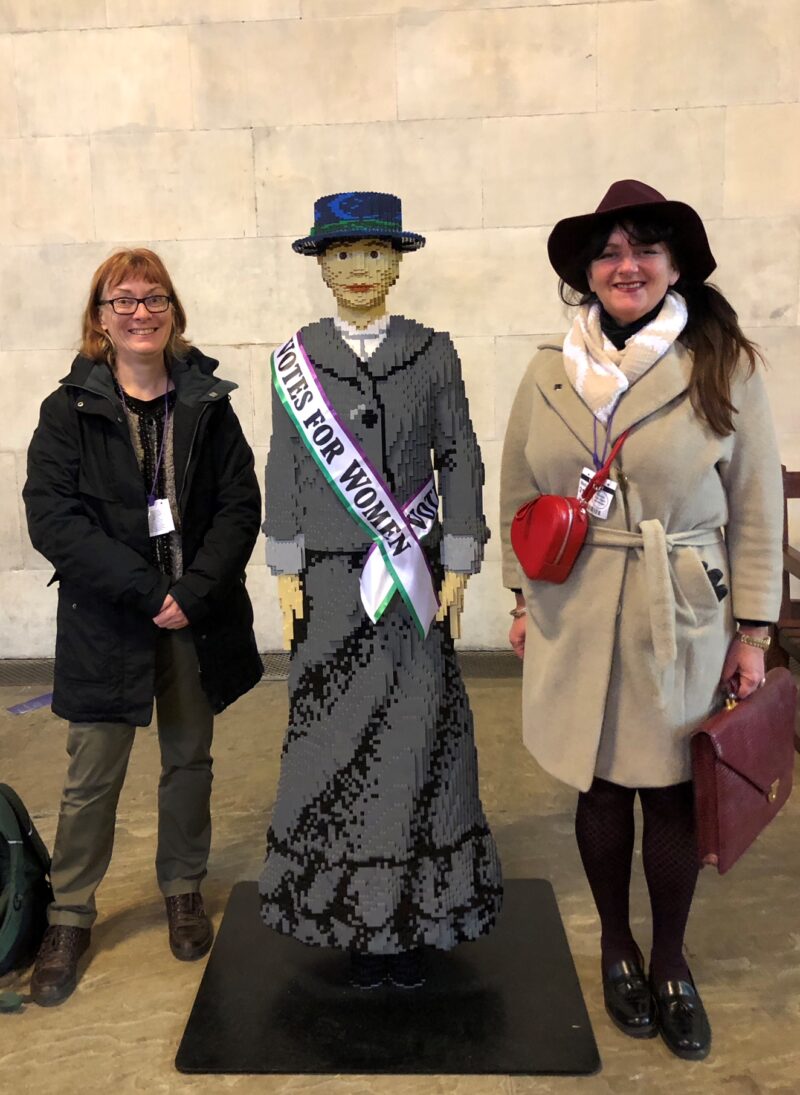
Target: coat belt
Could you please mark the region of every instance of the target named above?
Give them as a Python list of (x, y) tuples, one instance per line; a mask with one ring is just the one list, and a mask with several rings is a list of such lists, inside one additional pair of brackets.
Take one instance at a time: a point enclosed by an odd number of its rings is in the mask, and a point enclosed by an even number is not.
[(721, 528), (697, 529), (680, 532), (666, 533), (660, 520), (653, 519), (639, 522), (640, 533), (591, 525), (586, 540), (595, 546), (629, 548), (641, 550), (644, 558), (653, 646), (657, 664), (664, 668), (677, 658), (676, 625), (676, 608), (673, 585), (669, 568), (668, 555), (675, 547), (704, 547), (723, 541)]

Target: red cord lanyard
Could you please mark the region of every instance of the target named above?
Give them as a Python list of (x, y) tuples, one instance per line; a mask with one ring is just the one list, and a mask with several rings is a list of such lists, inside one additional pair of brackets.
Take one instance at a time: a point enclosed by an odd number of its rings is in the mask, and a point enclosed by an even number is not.
[(631, 428), (629, 428), (618, 438), (605, 461), (592, 478), (580, 497), (582, 501), (588, 504), (591, 500), (598, 489), (602, 487), (608, 477), (612, 463), (620, 450), (629, 433)]
[(593, 461), (595, 470), (599, 470), (603, 465), (606, 459), (614, 416), (619, 405), (619, 401), (617, 401), (606, 423), (606, 435), (602, 455), (598, 455), (597, 416), (593, 417)]

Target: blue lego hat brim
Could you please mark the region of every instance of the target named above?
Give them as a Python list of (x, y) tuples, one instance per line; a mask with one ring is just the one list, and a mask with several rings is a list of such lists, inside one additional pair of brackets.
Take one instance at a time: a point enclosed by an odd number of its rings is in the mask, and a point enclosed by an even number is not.
[(305, 255), (319, 255), (331, 244), (341, 240), (369, 238), (389, 241), (396, 250), (403, 252), (415, 251), (424, 246), (426, 240), (421, 234), (403, 231), (400, 199), (393, 195), (370, 192), (349, 192), (324, 196), (315, 202), (314, 215), (315, 222), (308, 236), (294, 241), (292, 245), (294, 252)]

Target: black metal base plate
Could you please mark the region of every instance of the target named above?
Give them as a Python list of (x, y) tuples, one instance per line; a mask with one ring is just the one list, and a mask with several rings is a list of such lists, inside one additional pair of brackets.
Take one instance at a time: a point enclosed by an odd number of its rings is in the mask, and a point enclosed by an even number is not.
[(544, 880), (506, 880), (503, 914), (491, 935), (447, 953), (432, 952), (426, 986), (411, 990), (386, 987), (364, 991), (347, 985), (348, 957), (343, 952), (307, 947), (262, 925), (256, 882), (242, 882), (234, 886), (176, 1058), (176, 1068), (185, 1073), (430, 1074), (589, 1074), (600, 1068), (599, 1056), (551, 885)]

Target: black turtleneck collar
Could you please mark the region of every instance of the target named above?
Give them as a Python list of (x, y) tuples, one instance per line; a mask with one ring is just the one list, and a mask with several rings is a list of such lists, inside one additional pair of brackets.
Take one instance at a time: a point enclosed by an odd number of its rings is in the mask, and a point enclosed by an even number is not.
[(621, 325), (601, 306), (600, 319), (601, 330), (609, 339), (618, 351), (624, 349), (627, 340), (653, 320), (661, 310), (665, 298), (662, 298), (652, 310), (629, 324)]

